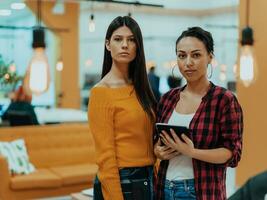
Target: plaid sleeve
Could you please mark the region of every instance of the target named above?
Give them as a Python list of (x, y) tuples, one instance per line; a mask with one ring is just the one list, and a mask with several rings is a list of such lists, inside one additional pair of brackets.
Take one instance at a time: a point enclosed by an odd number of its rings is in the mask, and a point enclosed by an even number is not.
[(243, 121), (243, 115), (241, 107), (238, 102), (234, 95), (225, 105), (223, 108), (221, 117), (220, 121), (221, 133), (222, 140), (221, 145), (222, 146), (232, 151), (232, 156), (226, 163), (227, 166), (232, 167), (236, 167), (241, 158), (242, 144)]
[[(159, 122), (162, 116), (162, 111), (164, 103), (162, 102), (164, 102), (164, 98), (162, 97), (160, 100), (159, 104), (158, 102), (156, 113), (157, 113), (156, 116), (156, 122)], [(155, 127), (154, 127), (153, 142), (154, 146), (155, 145), (159, 138), (159, 136)]]

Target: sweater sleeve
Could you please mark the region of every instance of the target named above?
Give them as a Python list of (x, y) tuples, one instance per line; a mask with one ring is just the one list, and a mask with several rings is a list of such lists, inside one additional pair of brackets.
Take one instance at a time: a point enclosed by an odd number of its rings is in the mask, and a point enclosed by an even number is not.
[(108, 94), (104, 89), (94, 88), (91, 92), (88, 111), (90, 128), (95, 141), (96, 153), (96, 157), (98, 168), (99, 166), (98, 177), (102, 186), (102, 192), (105, 200), (123, 200), (122, 190), (121, 189), (119, 173), (117, 163), (116, 157), (115, 142), (114, 127), (113, 123), (114, 119), (114, 107), (112, 101)]

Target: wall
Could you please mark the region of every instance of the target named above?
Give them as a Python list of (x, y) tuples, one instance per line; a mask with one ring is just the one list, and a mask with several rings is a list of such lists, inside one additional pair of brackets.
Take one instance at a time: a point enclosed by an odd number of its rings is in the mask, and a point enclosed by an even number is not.
[[(238, 96), (244, 112), (244, 141), (242, 161), (237, 169), (237, 183), (240, 185), (244, 183), (248, 178), (264, 170), (267, 170), (267, 161), (266, 157), (267, 147), (267, 138), (266, 129), (267, 119), (266, 115), (267, 109), (266, 103), (267, 95), (266, 84), (267, 86), (267, 81), (266, 77), (267, 71), (266, 65), (267, 61), (266, 53), (267, 39), (266, 35), (267, 29), (266, 11), (267, 1), (257, 0), (250, 0), (250, 8), (249, 25), (253, 28), (254, 32), (255, 46), (254, 44), (259, 71), (258, 78), (254, 84), (247, 88), (246, 88), (239, 82), (237, 86), (238, 92)], [(246, 0), (240, 0), (240, 29), (245, 26), (246, 11), (245, 6)]]

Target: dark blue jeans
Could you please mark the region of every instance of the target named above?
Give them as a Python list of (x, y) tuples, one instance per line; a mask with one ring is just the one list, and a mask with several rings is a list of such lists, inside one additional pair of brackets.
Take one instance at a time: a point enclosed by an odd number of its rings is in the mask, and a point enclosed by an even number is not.
[[(153, 169), (152, 165), (147, 167), (137, 167), (123, 168), (119, 170), (121, 185), (124, 198), (124, 200), (153, 200)], [(104, 200), (101, 188), (101, 184), (97, 176), (96, 177), (94, 184), (94, 200)]]
[(187, 179), (189, 180), (184, 180), (172, 181), (166, 180), (165, 183), (164, 193), (165, 195), (165, 200), (196, 200), (196, 196), (194, 184), (194, 179)]

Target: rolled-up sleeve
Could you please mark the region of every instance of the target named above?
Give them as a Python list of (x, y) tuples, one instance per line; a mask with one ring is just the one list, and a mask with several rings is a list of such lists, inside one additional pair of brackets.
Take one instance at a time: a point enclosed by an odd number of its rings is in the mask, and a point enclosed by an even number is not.
[(220, 146), (224, 147), (228, 149), (232, 152), (232, 156), (225, 164), (230, 167), (236, 167), (241, 158), (242, 149), (242, 145), (243, 123), (243, 114), (242, 109), (237, 100), (234, 96), (224, 105), (221, 115), (220, 124), (221, 133)]

